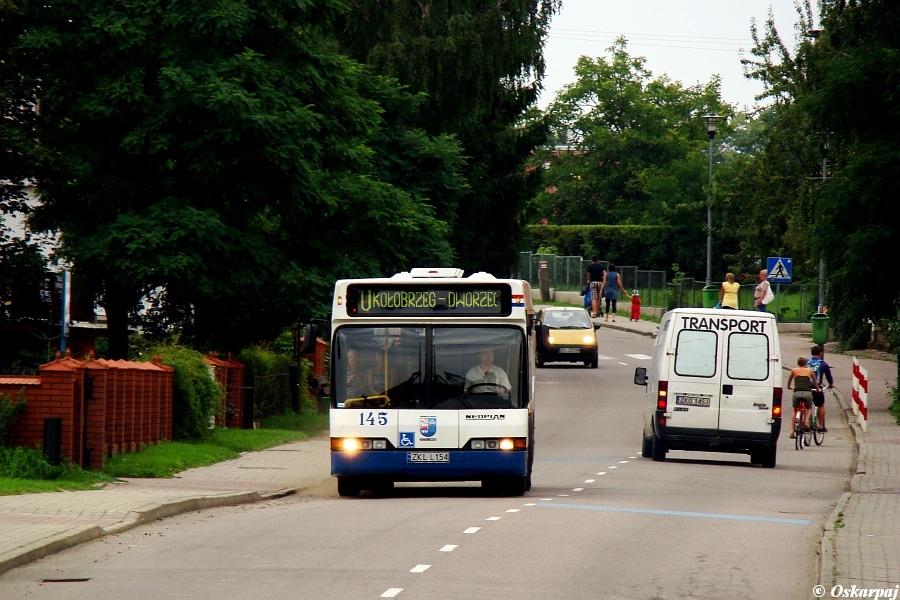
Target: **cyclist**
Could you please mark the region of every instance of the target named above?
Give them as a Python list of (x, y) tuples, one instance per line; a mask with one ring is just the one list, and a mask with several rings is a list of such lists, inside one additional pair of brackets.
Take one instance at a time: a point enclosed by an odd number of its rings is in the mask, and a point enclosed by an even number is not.
[[(812, 390), (822, 391), (814, 373), (807, 365), (807, 358), (801, 355), (797, 360), (797, 367), (791, 369), (786, 388), (793, 390), (792, 399), (792, 407), (795, 412), (803, 402), (802, 421), (801, 425), (802, 429), (808, 428), (808, 422), (812, 401)], [(803, 432), (795, 432), (795, 420), (793, 417), (790, 421), (791, 430), (789, 439), (795, 439), (796, 435)]]
[(821, 391), (812, 390), (812, 401), (817, 411), (818, 429), (823, 432), (828, 432), (825, 423), (825, 405), (824, 388), (822, 388), (823, 378), (827, 383), (829, 387), (833, 387), (833, 379), (830, 367), (826, 361), (822, 358), (823, 348), (818, 345), (814, 345), (811, 349), (811, 355), (807, 361), (807, 366), (814, 372)]

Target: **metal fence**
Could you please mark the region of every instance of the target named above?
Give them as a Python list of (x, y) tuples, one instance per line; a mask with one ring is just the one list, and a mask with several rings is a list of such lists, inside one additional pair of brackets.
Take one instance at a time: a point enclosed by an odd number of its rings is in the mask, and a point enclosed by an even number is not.
[[(804, 284), (800, 283), (780, 284), (771, 284), (776, 299), (766, 307), (768, 311), (777, 315), (779, 322), (811, 323), (811, 317), (818, 312), (819, 284)], [(671, 284), (667, 308), (684, 307), (702, 307), (705, 281), (686, 278), (677, 283)], [(754, 299), (753, 295), (756, 284), (740, 285), (738, 297), (739, 309), (754, 310)], [(719, 281), (713, 283), (719, 286)]]
[[(705, 281), (685, 277), (677, 282), (668, 283), (665, 271), (640, 270), (633, 266), (615, 266), (622, 277), (623, 286), (630, 292), (638, 288), (643, 306), (671, 309), (677, 307), (702, 307)], [(564, 256), (521, 252), (517, 277), (527, 280), (535, 290), (540, 288), (539, 272), (542, 261), (547, 263), (549, 288), (559, 291), (582, 291), (586, 285), (586, 270), (591, 261), (578, 256)], [(777, 314), (780, 322), (810, 322), (810, 317), (818, 311), (819, 288), (817, 284), (790, 283), (786, 284), (772, 284), (776, 299), (766, 308), (770, 312)], [(754, 310), (753, 298), (755, 283), (742, 285), (739, 294), (739, 305), (741, 309)], [(599, 261), (606, 270), (609, 261)]]
[[(578, 256), (562, 256), (547, 254), (536, 254), (529, 252), (521, 252), (517, 277), (526, 280), (536, 289), (540, 288), (539, 273), (541, 263), (547, 262), (549, 288), (559, 291), (582, 291), (586, 285), (586, 271), (591, 261)], [(641, 270), (634, 266), (624, 266), (616, 265), (616, 271), (621, 275), (623, 285), (630, 293), (634, 289), (639, 289), (643, 306), (666, 306), (668, 299), (666, 276), (664, 271)], [(607, 270), (609, 261), (600, 260), (600, 264)]]

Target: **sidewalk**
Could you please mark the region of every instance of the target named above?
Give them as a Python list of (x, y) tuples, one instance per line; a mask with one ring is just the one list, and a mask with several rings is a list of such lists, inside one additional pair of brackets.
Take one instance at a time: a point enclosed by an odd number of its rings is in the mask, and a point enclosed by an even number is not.
[[(247, 503), (287, 495), (309, 487), (331, 484), (328, 439), (315, 439), (242, 455), (237, 459), (183, 472), (171, 479), (130, 479), (92, 491), (47, 493), (0, 497), (0, 573), (89, 540), (168, 516), (199, 509)], [(869, 377), (869, 413), (867, 433), (855, 423), (850, 404), (852, 385), (852, 357), (825, 352), (835, 378), (836, 397), (859, 447), (856, 471), (849, 483), (849, 491), (840, 498), (823, 533), (819, 580), (829, 594), (833, 585), (861, 588), (891, 588), (900, 583), (900, 429), (887, 409), (891, 401), (886, 391), (896, 380), (897, 366), (894, 362), (864, 358), (859, 360)], [(783, 333), (780, 340), (784, 366), (789, 365), (796, 356), (807, 355), (812, 344), (809, 334)], [(599, 334), (602, 345), (603, 327), (654, 336), (658, 325), (649, 321), (631, 322), (620, 316), (615, 323), (594, 319), (602, 325)], [(837, 408), (829, 404), (828, 421), (835, 429)]]
[(0, 496), (0, 573), (107, 534), (117, 533), (160, 518), (200, 509), (249, 503), (290, 494), (305, 488), (331, 483), (329, 441), (324, 437), (244, 454), (238, 458), (209, 466), (187, 470), (170, 479), (126, 479), (99, 490)]

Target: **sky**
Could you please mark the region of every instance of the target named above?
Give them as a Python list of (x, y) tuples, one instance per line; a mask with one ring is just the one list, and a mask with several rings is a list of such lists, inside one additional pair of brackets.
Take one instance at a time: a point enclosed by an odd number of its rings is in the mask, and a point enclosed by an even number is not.
[(744, 78), (740, 50), (749, 58), (752, 41), (750, 31), (752, 19), (756, 20), (758, 30), (762, 35), (770, 7), (774, 15), (775, 24), (783, 40), (793, 50), (795, 43), (794, 25), (799, 19), (792, 0), (562, 0), (562, 11), (553, 18), (544, 52), (547, 70), (538, 106), (544, 110), (564, 85), (575, 81), (574, 66), (580, 56), (609, 59), (606, 50), (620, 34), (628, 39), (627, 52), (632, 57), (642, 56), (646, 58), (645, 68), (652, 72), (654, 78), (665, 74), (685, 87), (708, 82), (714, 73), (722, 77), (722, 99), (740, 110), (755, 106), (754, 96), (764, 91), (761, 82)]

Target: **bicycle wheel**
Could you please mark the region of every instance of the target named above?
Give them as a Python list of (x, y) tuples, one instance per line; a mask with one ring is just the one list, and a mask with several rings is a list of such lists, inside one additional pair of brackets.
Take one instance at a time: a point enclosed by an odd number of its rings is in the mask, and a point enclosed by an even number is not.
[(810, 423), (810, 426), (804, 429), (803, 438), (804, 443), (807, 447), (811, 445), (813, 440), (813, 429)]
[(812, 429), (812, 433), (814, 441), (817, 446), (823, 444), (825, 432), (819, 427), (817, 417), (815, 413), (813, 413), (810, 418), (810, 428)]

